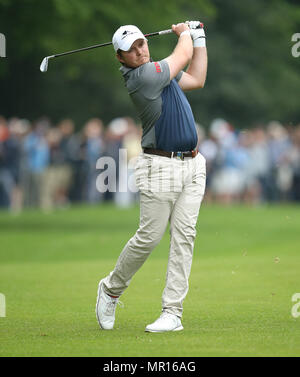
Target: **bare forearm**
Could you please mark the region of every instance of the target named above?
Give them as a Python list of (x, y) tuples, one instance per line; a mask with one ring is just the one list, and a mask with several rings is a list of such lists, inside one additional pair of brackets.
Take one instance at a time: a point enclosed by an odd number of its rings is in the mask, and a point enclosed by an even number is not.
[(175, 48), (170, 56), (165, 59), (169, 65), (170, 73), (170, 79), (172, 79), (188, 64), (192, 57), (193, 51), (193, 45), (192, 40), (190, 34), (188, 25), (181, 23), (182, 24), (172, 25), (172, 29), (174, 33), (178, 36), (178, 42)]
[(206, 47), (196, 47), (195, 49), (194, 47), (193, 55), (190, 63), (186, 71), (195, 81), (195, 82), (199, 88), (203, 87), (205, 83), (207, 72), (207, 65), (208, 61), (207, 56), (207, 51)]
[(183, 35), (178, 38), (178, 42), (173, 52), (173, 54), (179, 55), (184, 55), (186, 60), (186, 61), (190, 61), (192, 57), (193, 53), (193, 47), (191, 37), (188, 35)]

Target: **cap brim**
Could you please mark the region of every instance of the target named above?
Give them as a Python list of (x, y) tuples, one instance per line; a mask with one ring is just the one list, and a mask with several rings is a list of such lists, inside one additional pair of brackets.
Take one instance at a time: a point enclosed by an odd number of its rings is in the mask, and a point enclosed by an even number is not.
[(131, 47), (134, 42), (139, 39), (142, 39), (147, 40), (143, 34), (133, 34), (129, 36), (126, 39), (120, 47), (121, 50), (124, 51), (128, 51)]

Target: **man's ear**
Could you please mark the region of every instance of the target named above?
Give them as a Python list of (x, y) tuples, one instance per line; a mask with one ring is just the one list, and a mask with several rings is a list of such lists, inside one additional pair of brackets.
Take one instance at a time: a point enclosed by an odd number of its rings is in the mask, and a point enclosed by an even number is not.
[(122, 57), (120, 53), (116, 53), (116, 56), (120, 63), (123, 64), (126, 62), (122, 59)]

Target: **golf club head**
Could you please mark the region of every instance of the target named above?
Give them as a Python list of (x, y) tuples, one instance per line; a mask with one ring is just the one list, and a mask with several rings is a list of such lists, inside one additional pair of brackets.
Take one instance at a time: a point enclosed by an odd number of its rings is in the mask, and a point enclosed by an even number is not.
[(41, 65), (40, 66), (40, 71), (42, 72), (46, 72), (48, 68), (48, 62), (50, 58), (55, 57), (53, 56), (47, 56), (49, 57), (45, 57), (42, 61)]

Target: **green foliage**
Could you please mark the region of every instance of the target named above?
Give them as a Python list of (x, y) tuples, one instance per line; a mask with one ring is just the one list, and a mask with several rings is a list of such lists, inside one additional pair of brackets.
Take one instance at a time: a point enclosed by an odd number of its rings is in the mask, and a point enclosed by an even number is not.
[(216, 0), (212, 1), (218, 10), (218, 16), (208, 26), (208, 48), (210, 59), (208, 83), (206, 90), (208, 96), (203, 95), (204, 102), (214, 111), (215, 104), (218, 104), (219, 114), (228, 118), (238, 126), (248, 126), (253, 122), (277, 119), (286, 122), (292, 122), (299, 121), (299, 89), (300, 85), (299, 66), (300, 61), (291, 56), (291, 36), (297, 31), (296, 27), (300, 9), (284, 1), (274, 0), (266, 2), (255, 0), (244, 2), (233, 0), (226, 2)]
[[(188, 94), (197, 121), (207, 127), (216, 116), (225, 117), (238, 127), (248, 126), (255, 122), (273, 119), (294, 123), (300, 120), (300, 112), (298, 102), (300, 81), (299, 68), (300, 60), (291, 56), (291, 36), (299, 30), (300, 8), (295, 2), (280, 0), (254, 0), (243, 2), (236, 0), (223, 1), (219, 0), (169, 1), (152, 0), (151, 2), (132, 0), (117, 1), (49, 0), (43, 2), (35, 0), (0, 0), (0, 32), (5, 34), (7, 42), (7, 59), (0, 59), (0, 78), (1, 82), (0, 113), (8, 117), (14, 115), (32, 119), (46, 114), (55, 122), (66, 116), (72, 117), (79, 128), (90, 116), (98, 116), (106, 122), (117, 116), (128, 115), (135, 116), (135, 112), (126, 92), (112, 46), (102, 48), (50, 60), (48, 73), (42, 74), (39, 70), (40, 62), (44, 56), (110, 41), (115, 30), (122, 24), (135, 24), (146, 33), (170, 28), (171, 24), (190, 19), (200, 19), (205, 23), (209, 61), (208, 75), (205, 89)], [(176, 36), (169, 35), (149, 39), (150, 52), (155, 60), (162, 59), (170, 54), (176, 43)]]

